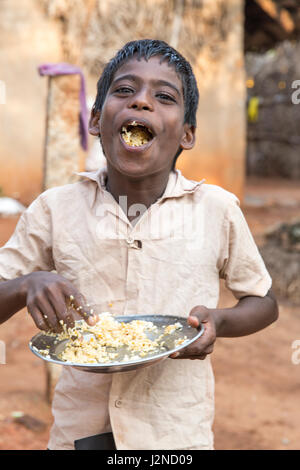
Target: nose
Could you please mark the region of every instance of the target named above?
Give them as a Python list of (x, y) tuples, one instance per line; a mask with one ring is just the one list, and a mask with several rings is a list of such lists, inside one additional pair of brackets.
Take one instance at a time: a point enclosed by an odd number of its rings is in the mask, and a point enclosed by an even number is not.
[(136, 92), (132, 97), (132, 98), (129, 103), (129, 108), (138, 110), (142, 110), (153, 111), (153, 105), (152, 100), (150, 94), (150, 92), (145, 89)]

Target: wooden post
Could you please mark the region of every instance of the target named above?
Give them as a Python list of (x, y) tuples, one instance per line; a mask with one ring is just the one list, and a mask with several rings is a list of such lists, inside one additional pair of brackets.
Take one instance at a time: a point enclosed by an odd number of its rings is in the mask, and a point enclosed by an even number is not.
[(80, 81), (80, 76), (78, 75), (65, 75), (53, 77), (48, 77), (49, 82), (47, 103), (46, 136), (44, 154), (44, 168), (43, 189), (45, 190), (49, 188), (74, 182), (79, 178), (73, 173), (80, 170), (80, 158), (81, 150), (80, 145), (79, 124), (80, 102), (79, 104)]
[[(44, 153), (44, 167), (43, 190), (74, 182), (79, 178), (73, 173), (80, 170), (80, 163), (81, 153), (79, 129), (79, 122), (80, 104), (79, 100), (80, 84), (80, 75), (60, 75), (62, 76), (48, 77), (48, 90), (46, 124), (46, 135)], [(61, 372), (62, 366), (55, 364), (45, 362), (46, 384), (46, 399), (51, 404), (55, 387)]]

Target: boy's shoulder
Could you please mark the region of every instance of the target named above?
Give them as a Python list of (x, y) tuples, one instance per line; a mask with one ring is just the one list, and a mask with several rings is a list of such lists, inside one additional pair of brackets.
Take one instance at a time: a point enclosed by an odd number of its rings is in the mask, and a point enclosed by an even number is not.
[(239, 200), (237, 196), (233, 193), (225, 189), (220, 186), (213, 184), (203, 183), (200, 187), (199, 189), (201, 194), (207, 197), (216, 201), (220, 201), (220, 203), (230, 203), (239, 204)]
[(46, 203), (48, 205), (67, 203), (73, 202), (73, 204), (77, 201), (83, 198), (88, 198), (91, 193), (91, 188), (97, 186), (89, 180), (79, 180), (79, 181), (47, 189), (40, 194), (37, 199), (40, 199), (42, 203)]
[(189, 185), (192, 190), (194, 194), (194, 199), (195, 203), (200, 203), (202, 202), (214, 204), (219, 206), (228, 207), (228, 205), (240, 205), (240, 202), (237, 196), (233, 193), (225, 189), (220, 186), (213, 184), (206, 183), (205, 180), (200, 181), (196, 181), (184, 178), (182, 175), (180, 175), (182, 179), (184, 185)]

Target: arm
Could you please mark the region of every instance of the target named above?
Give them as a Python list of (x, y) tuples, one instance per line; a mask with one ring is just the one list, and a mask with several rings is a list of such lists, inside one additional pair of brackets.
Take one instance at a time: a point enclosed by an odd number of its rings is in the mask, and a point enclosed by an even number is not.
[(188, 323), (193, 327), (198, 328), (202, 322), (205, 329), (204, 334), (192, 344), (179, 352), (169, 356), (174, 359), (177, 358), (181, 359), (185, 358), (190, 359), (205, 359), (206, 355), (213, 351), (214, 344), (217, 337), (235, 337), (249, 335), (266, 327), (278, 319), (278, 306), (274, 295), (270, 289), (265, 297), (249, 296), (241, 298), (235, 307), (230, 308), (218, 309), (209, 309), (203, 306), (197, 306), (193, 308), (188, 317)]
[(249, 335), (266, 327), (278, 319), (278, 307), (276, 299), (272, 291), (270, 289), (265, 297), (248, 296), (241, 299), (235, 307), (224, 309), (216, 309), (213, 314), (214, 319), (216, 326), (217, 336), (222, 337), (235, 337)]
[(26, 306), (26, 297), (23, 293), (21, 287), (24, 276), (8, 281), (0, 282), (0, 324), (6, 321), (17, 312)]
[[(36, 199), (22, 215), (19, 220), (15, 231), (9, 241), (0, 250), (0, 325), (21, 309), (26, 306), (37, 327), (43, 330), (58, 330), (61, 326), (61, 320), (69, 326), (72, 326), (75, 318), (75, 312), (70, 303), (74, 304), (75, 309), (85, 305), (84, 299), (71, 283), (63, 277), (53, 272), (56, 268), (52, 255), (52, 222), (50, 210), (45, 200), (45, 193)], [(79, 312), (88, 311), (83, 308)]]

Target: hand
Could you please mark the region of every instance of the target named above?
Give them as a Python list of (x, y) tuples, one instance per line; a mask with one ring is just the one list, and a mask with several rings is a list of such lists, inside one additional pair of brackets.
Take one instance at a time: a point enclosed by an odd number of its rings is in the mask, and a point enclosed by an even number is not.
[(73, 327), (76, 316), (79, 313), (86, 321), (92, 325), (95, 321), (89, 309), (87, 309), (85, 299), (69, 281), (63, 277), (55, 273), (39, 271), (30, 274), (25, 277), (23, 288), (25, 290), (27, 310), (32, 317), (36, 325), (39, 329), (47, 331), (51, 330), (57, 332), (62, 330), (62, 322), (66, 324), (69, 328)]
[(190, 345), (177, 352), (170, 355), (169, 357), (173, 359), (198, 359), (202, 360), (206, 358), (207, 355), (213, 352), (213, 349), (216, 338), (216, 327), (213, 315), (211, 310), (203, 306), (195, 306), (191, 311), (187, 320), (190, 325), (195, 328), (200, 328), (201, 322), (204, 327), (204, 332), (200, 338), (199, 338)]

